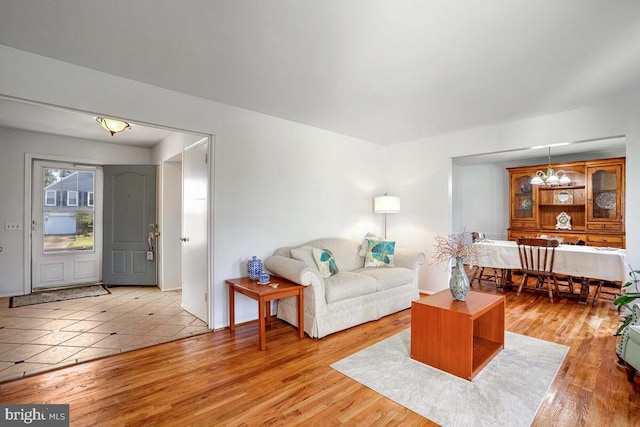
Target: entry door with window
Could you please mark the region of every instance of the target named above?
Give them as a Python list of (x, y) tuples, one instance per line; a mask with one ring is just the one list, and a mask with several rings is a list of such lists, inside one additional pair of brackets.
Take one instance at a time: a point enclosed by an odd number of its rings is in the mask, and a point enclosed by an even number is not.
[(33, 164), (32, 193), (31, 245), (32, 249), (32, 290), (60, 287), (79, 284), (96, 283), (101, 281), (101, 200), (100, 193), (102, 174), (98, 168), (65, 163), (36, 160)]

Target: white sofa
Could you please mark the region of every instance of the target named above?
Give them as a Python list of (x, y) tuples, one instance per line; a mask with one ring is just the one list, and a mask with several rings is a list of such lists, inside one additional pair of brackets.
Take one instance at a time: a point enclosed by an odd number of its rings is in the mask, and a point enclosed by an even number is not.
[[(365, 261), (363, 242), (339, 238), (325, 238), (312, 241), (295, 248), (285, 247), (276, 250), (274, 255), (265, 260), (266, 269), (276, 275), (308, 287), (304, 291), (304, 330), (311, 338), (317, 338), (373, 320), (410, 307), (411, 302), (419, 298), (418, 285), (418, 267), (425, 262), (425, 254), (414, 250), (395, 248), (393, 256), (395, 266), (373, 267), (364, 267)], [(323, 277), (312, 254), (312, 248), (329, 249), (333, 255), (339, 271), (330, 277)], [(297, 327), (297, 305), (294, 297), (279, 299), (277, 306), (277, 317)]]

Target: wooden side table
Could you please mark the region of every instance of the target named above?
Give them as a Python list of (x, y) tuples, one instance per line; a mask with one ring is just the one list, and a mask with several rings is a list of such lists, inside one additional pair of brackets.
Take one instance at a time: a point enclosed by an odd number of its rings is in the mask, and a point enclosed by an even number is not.
[(259, 346), (260, 350), (266, 350), (265, 327), (265, 316), (267, 321), (271, 321), (271, 309), (265, 305), (270, 305), (270, 301), (290, 296), (297, 296), (298, 308), (298, 334), (300, 338), (304, 338), (304, 311), (303, 296), (304, 286), (295, 283), (283, 278), (272, 276), (270, 280), (271, 285), (277, 284), (277, 287), (258, 284), (257, 281), (246, 278), (229, 279), (225, 281), (229, 288), (229, 305), (230, 327), (231, 332), (235, 330), (235, 291), (257, 301), (258, 301), (259, 341)]
[(452, 300), (451, 292), (447, 289), (412, 303), (411, 324), (411, 358), (470, 381), (497, 354), (504, 348), (505, 296), (474, 291), (470, 291), (465, 302)]

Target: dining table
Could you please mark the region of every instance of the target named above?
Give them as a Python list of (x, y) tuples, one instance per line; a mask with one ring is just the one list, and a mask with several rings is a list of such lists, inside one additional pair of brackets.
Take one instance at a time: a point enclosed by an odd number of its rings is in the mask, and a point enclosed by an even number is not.
[[(553, 269), (556, 274), (579, 278), (580, 282), (579, 304), (586, 304), (589, 294), (589, 282), (593, 280), (624, 283), (628, 277), (629, 269), (626, 262), (626, 250), (618, 248), (560, 244), (556, 249)], [(478, 247), (477, 266), (482, 267), (488, 267), (502, 270), (502, 281), (506, 278), (505, 272), (521, 268), (518, 246), (515, 241), (484, 240), (472, 243)]]

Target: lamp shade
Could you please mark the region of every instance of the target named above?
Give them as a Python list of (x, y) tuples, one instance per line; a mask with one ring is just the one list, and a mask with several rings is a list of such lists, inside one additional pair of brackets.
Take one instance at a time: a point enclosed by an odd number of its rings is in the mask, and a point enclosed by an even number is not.
[(385, 194), (384, 196), (379, 196), (374, 198), (374, 213), (396, 213), (400, 211), (400, 198), (396, 196), (390, 196)]

